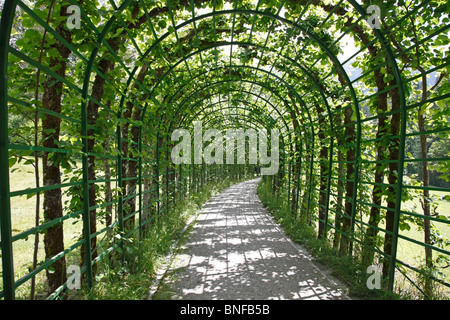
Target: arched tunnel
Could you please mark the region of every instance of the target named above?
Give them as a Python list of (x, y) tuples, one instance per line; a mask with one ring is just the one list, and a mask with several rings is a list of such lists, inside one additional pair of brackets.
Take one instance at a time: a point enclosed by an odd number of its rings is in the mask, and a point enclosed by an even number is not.
[[(276, 171), (262, 175), (262, 183), (270, 185), (271, 194), (284, 202), (296, 223), (314, 227), (315, 233), (342, 256), (352, 256), (361, 266), (380, 265), (386, 290), (398, 292), (404, 282), (426, 299), (438, 290), (449, 293), (450, 196), (449, 21), (450, 5), (444, 0), (427, 1), (207, 0), (174, 0), (166, 1), (134, 0), (44, 1), (4, 0), (0, 28), (0, 181), (2, 276), (1, 298), (11, 299), (37, 297), (39, 289), (34, 283), (44, 283), (46, 294), (55, 299), (67, 293), (69, 264), (78, 264), (85, 286), (95, 289), (97, 268), (101, 261), (124, 253), (129, 239), (141, 239), (185, 197), (223, 181), (253, 179), (276, 161)], [(226, 130), (259, 133), (260, 141), (267, 137), (267, 154), (275, 154), (274, 134), (278, 131), (277, 156), (268, 163), (249, 161), (250, 149), (239, 163), (238, 147), (226, 148)], [(173, 162), (173, 148), (178, 144), (172, 133), (183, 129), (183, 162)], [(251, 144), (251, 134), (247, 134), (242, 142)], [(207, 153), (214, 161), (205, 162)]]

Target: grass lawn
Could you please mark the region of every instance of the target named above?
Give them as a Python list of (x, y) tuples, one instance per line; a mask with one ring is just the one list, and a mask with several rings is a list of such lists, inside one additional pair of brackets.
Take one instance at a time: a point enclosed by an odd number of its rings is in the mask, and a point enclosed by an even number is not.
[[(36, 196), (34, 195), (27, 199), (26, 195), (11, 197), (11, 216), (12, 232), (13, 236), (25, 231), (35, 226), (36, 200)], [(13, 253), (15, 277), (16, 281), (28, 273), (32, 270), (35, 235), (33, 234), (26, 238), (13, 242)], [(17, 169), (10, 176), (10, 191), (17, 191), (36, 187), (34, 172), (34, 167), (30, 164), (16, 164), (10, 169)], [(83, 224), (80, 219), (71, 218), (65, 221), (63, 225), (65, 247), (68, 247), (78, 241), (81, 237)], [(27, 281), (24, 285), (20, 286), (16, 292), (17, 298), (27, 298), (30, 291), (30, 281)], [(79, 264), (80, 259), (79, 248), (76, 251), (66, 256), (66, 265)], [(39, 238), (38, 263), (45, 261), (45, 256), (43, 240), (44, 235), (40, 233)], [(42, 287), (45, 281), (45, 272), (42, 272), (37, 275), (36, 280), (37, 285)], [(63, 203), (64, 214), (70, 213), (70, 210), (64, 202), (69, 199), (64, 193), (67, 188), (63, 188)], [(43, 223), (43, 196), (41, 193), (40, 202), (40, 223)], [(42, 163), (40, 163), (40, 185), (42, 188)], [(99, 220), (98, 230), (103, 227)]]
[[(398, 238), (397, 259), (419, 269), (425, 267), (425, 247), (420, 245), (406, 239)], [(434, 199), (434, 203), (437, 207), (436, 212), (441, 216), (445, 216), (450, 222), (450, 201), (443, 200), (443, 196), (448, 195), (449, 193), (438, 191), (430, 191), (430, 197)], [(410, 229), (399, 230), (399, 235), (424, 243), (424, 231), (420, 230), (418, 226), (411, 222), (409, 222)], [(418, 192), (412, 200), (402, 202), (401, 211), (423, 214), (423, 212), (419, 198)], [(444, 239), (450, 240), (450, 224), (441, 222), (431, 221), (432, 225)], [(440, 275), (437, 277), (444, 280), (448, 283), (450, 282), (450, 267), (445, 268), (439, 268)], [(415, 290), (414, 286), (401, 275), (398, 271), (395, 279), (401, 279), (405, 280), (403, 286), (411, 290)], [(418, 274), (410, 269), (404, 269), (410, 278), (416, 281)], [(445, 295), (450, 299), (450, 288), (442, 286)], [(442, 253), (433, 250), (433, 260)], [(383, 220), (378, 227), (385, 229), (385, 224)], [(443, 249), (450, 251), (450, 246), (446, 245)], [(368, 221), (368, 215), (362, 219), (367, 223)], [(388, 206), (384, 200), (381, 206)], [(379, 236), (384, 237), (384, 233), (379, 232)], [(361, 229), (366, 230), (365, 225)], [(444, 262), (441, 267), (446, 265)], [(402, 215), (406, 215), (404, 212)], [(380, 249), (383, 250), (382, 246)]]
[[(399, 243), (400, 251), (399, 259), (405, 258), (403, 259), (410, 261), (418, 260), (423, 264), (424, 258), (424, 247), (412, 243), (404, 239), (400, 239)], [(430, 196), (435, 204), (437, 205), (436, 212), (441, 216), (445, 216), (450, 222), (450, 201), (443, 200), (444, 196), (450, 194), (442, 191), (430, 191)], [(422, 214), (423, 212), (418, 194), (416, 194), (413, 200), (409, 200), (402, 203), (402, 210), (404, 211)], [(406, 230), (400, 231), (400, 234), (413, 239), (423, 242), (424, 240), (424, 235), (423, 231), (419, 231), (417, 226), (412, 226), (411, 230)], [(433, 221), (431, 223), (442, 236), (447, 239), (450, 239), (450, 224)], [(449, 245), (444, 249), (450, 250)]]
[[(408, 263), (413, 266), (418, 267), (425, 265), (425, 248), (422, 246), (403, 239), (399, 239), (398, 248), (398, 259)], [(436, 196), (439, 200), (435, 200), (435, 204), (437, 204), (437, 209), (436, 211), (439, 215), (444, 216), (450, 221), (450, 201), (442, 200), (442, 197), (449, 194), (441, 191), (430, 191), (430, 197)], [(424, 234), (423, 230), (418, 230), (418, 226), (412, 226), (410, 230), (406, 230), (400, 231), (400, 234), (418, 241), (424, 242)], [(412, 200), (404, 202), (402, 205), (402, 210), (412, 212), (423, 213), (422, 209), (418, 196)], [(450, 240), (450, 224), (432, 221), (432, 225), (441, 235), (445, 239)], [(450, 282), (450, 268), (439, 269), (443, 274), (438, 277), (445, 280), (447, 283)], [(440, 253), (433, 250), (433, 258), (435, 258), (442, 253)], [(450, 288), (445, 288), (445, 291), (448, 297), (450, 297)], [(448, 245), (443, 248), (448, 251), (450, 251), (450, 246)]]

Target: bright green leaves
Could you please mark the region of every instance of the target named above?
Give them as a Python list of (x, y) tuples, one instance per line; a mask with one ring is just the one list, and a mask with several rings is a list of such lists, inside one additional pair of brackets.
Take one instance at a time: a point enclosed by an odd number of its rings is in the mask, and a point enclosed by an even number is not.
[[(161, 29), (165, 29), (167, 26), (167, 22), (164, 20), (159, 20), (158, 23), (158, 27)], [(173, 27), (172, 28), (173, 30)], [(170, 30), (169, 31), (170, 33)]]
[(39, 31), (38, 31), (34, 29), (29, 29), (24, 32), (24, 33), (22, 38), (17, 40), (16, 44), (24, 50), (29, 50), (32, 48), (36, 48), (36, 43), (37, 43), (41, 42), (42, 36)]

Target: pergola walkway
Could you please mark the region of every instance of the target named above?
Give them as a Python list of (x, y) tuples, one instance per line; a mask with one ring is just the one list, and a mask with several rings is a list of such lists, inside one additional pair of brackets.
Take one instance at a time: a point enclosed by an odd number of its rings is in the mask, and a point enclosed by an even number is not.
[(310, 254), (291, 241), (274, 221), (257, 196), (256, 190), (259, 178), (234, 185), (213, 198), (205, 204), (181, 251), (174, 260), (163, 281), (162, 290), (166, 293), (153, 295), (153, 298), (222, 300), (257, 299), (347, 299), (344, 286), (327, 274), (323, 268), (315, 265)]

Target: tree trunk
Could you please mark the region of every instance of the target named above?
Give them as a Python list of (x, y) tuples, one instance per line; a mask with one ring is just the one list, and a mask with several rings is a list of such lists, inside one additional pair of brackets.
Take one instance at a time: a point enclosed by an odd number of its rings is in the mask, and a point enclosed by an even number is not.
[[(35, 235), (33, 253), (33, 257), (32, 270), (36, 269), (38, 261), (39, 242), (40, 240), (39, 233), (38, 231)], [(39, 152), (35, 151), (34, 154), (35, 163), (34, 167), (35, 177), (35, 187), (40, 189), (40, 179), (39, 164), (40, 160), (39, 156)], [(41, 197), (41, 193), (37, 191), (36, 195), (35, 212), (35, 227), (38, 227), (40, 223)], [(39, 146), (39, 112), (40, 111), (36, 110), (34, 120), (34, 146), (37, 147)], [(36, 82), (35, 95), (34, 97), (37, 102), (39, 100), (39, 96), (40, 76), (42, 70), (38, 69), (36, 75)], [(42, 38), (38, 63), (41, 64), (47, 32), (47, 30), (45, 30)], [(36, 274), (31, 278), (30, 291), (30, 300), (34, 300), (35, 296), (35, 286)], [(54, 3), (54, 0), (52, 0), (49, 7), (46, 23), (48, 24), (50, 19), (51, 14)]]
[[(103, 94), (106, 80), (101, 75), (96, 75), (92, 88), (91, 96), (97, 101), (101, 101)], [(99, 107), (96, 103), (91, 100), (90, 99), (87, 108), (87, 116), (89, 125), (95, 126), (98, 115)], [(114, 61), (105, 59), (100, 61), (97, 67), (100, 72), (106, 75), (114, 68)], [(96, 180), (96, 171), (95, 156), (90, 155), (88, 158), (88, 177), (91, 182)], [(89, 207), (93, 207), (97, 204), (96, 191), (96, 186), (94, 182), (89, 185)], [(87, 132), (89, 138), (88, 141), (88, 152), (92, 153), (95, 145), (95, 129), (89, 128)], [(93, 234), (97, 231), (96, 224), (97, 216), (96, 209), (90, 209), (90, 233)], [(92, 259), (97, 258), (97, 250), (95, 250), (98, 238), (94, 237), (91, 240), (91, 244)], [(83, 243), (81, 247), (81, 259), (83, 265), (85, 262), (85, 244)], [(117, 42), (110, 43), (113, 50), (117, 50), (119, 45)], [(94, 275), (96, 270), (96, 264), (94, 264), (93, 269)], [(83, 228), (82, 235), (84, 239), (84, 230)]]
[[(103, 168), (105, 176), (105, 202), (108, 203), (112, 201), (112, 196), (111, 181), (109, 181), (111, 178), (111, 169), (108, 158), (103, 158)], [(106, 226), (110, 226), (112, 222), (112, 216), (113, 204), (108, 204), (105, 209), (106, 211), (105, 222)], [(109, 133), (105, 130), (106, 134), (105, 139), (103, 143), (103, 146), (106, 154), (109, 154), (109, 150), (110, 150), (109, 146), (110, 138)], [(109, 99), (106, 103), (106, 107), (110, 108), (111, 102)], [(108, 112), (106, 121), (110, 121), (110, 116)]]
[[(132, 125), (130, 130), (129, 129), (130, 125), (129, 123), (125, 123), (122, 128), (122, 136), (124, 140), (128, 139), (129, 131), (131, 134), (131, 141), (135, 142), (129, 145), (126, 141), (122, 141), (122, 151), (124, 155), (128, 155), (128, 158), (136, 159), (135, 158), (138, 152), (139, 134), (139, 126)], [(134, 178), (127, 181), (125, 180), (122, 187), (126, 195), (132, 196), (136, 193), (137, 177), (137, 168), (138, 162), (133, 160), (128, 161), (124, 159), (122, 171), (123, 171), (123, 177)], [(123, 118), (132, 118), (133, 122), (140, 120), (141, 112), (138, 108), (134, 108), (134, 104), (130, 102), (125, 103), (127, 107)], [(124, 208), (124, 217), (136, 211), (136, 197), (133, 197), (128, 200), (126, 205)], [(136, 79), (139, 83), (143, 83), (148, 71), (148, 67), (145, 63), (141, 68)], [(134, 228), (135, 220), (134, 215), (124, 222), (124, 228), (127, 232)], [(139, 89), (139, 86), (136, 82), (132, 87)], [(144, 100), (147, 95), (144, 95)]]
[[(92, 87), (91, 95), (94, 100), (89, 100), (87, 108), (87, 116), (89, 125), (95, 126), (99, 110), (99, 106), (94, 101), (102, 101), (104, 90), (104, 86), (106, 82), (105, 78), (115, 65), (114, 57), (112, 57), (109, 50), (104, 53), (104, 54), (98, 63), (97, 68), (103, 75), (97, 74), (95, 77)], [(88, 176), (90, 181), (96, 181), (96, 171), (95, 156), (88, 156)], [(125, 43), (125, 37), (116, 36), (118, 37), (107, 40), (111, 51), (117, 52), (121, 44)], [(89, 187), (89, 206), (91, 207), (95, 206), (97, 201), (96, 196), (96, 186), (93, 182)], [(88, 141), (88, 153), (93, 152), (95, 144), (95, 130), (90, 128), (89, 128), (87, 133), (90, 138)], [(96, 222), (97, 218), (96, 209), (92, 209), (90, 212), (90, 233), (92, 234), (96, 232)], [(131, 29), (140, 27), (139, 26), (148, 19), (141, 17), (137, 23), (128, 22), (127, 27)], [(95, 259), (97, 255), (97, 250), (95, 250), (97, 242), (97, 238), (95, 237), (91, 239), (92, 259)], [(81, 260), (84, 265), (85, 259), (85, 244), (83, 244), (81, 248)], [(139, 11), (139, 6), (135, 5), (133, 8), (132, 19), (135, 19)], [(96, 265), (94, 264), (93, 271), (95, 275)], [(109, 34), (115, 34), (112, 29)], [(83, 230), (83, 238), (84, 236), (84, 228)]]
[[(399, 138), (391, 138), (389, 141), (389, 160), (392, 160), (389, 164), (388, 183), (389, 181), (387, 204), (388, 209), (386, 213), (386, 231), (384, 245), (384, 253), (390, 255), (392, 254), (392, 235), (388, 233), (393, 232), (394, 226), (396, 198), (396, 192), (397, 194), (396, 186), (398, 175), (403, 173), (398, 171), (399, 145), (400, 143)], [(401, 122), (400, 105), (400, 100), (396, 81), (395, 78), (388, 84), (394, 88), (390, 92), (391, 96), (392, 110), (393, 114), (391, 120), (391, 131), (390, 133), (391, 137), (399, 135)], [(385, 259), (383, 265), (383, 269), (382, 271), (383, 277), (387, 277), (389, 271), (390, 261)]]
[(291, 210), (291, 214), (293, 214), (296, 218), (298, 211), (298, 201), (299, 201), (298, 197), (299, 193), (300, 173), (301, 168), (300, 165), (300, 160), (301, 156), (300, 151), (300, 143), (301, 143), (298, 138), (299, 137), (296, 137), (295, 144), (295, 153), (294, 157), (293, 176), (292, 182), (293, 186), (292, 191)]
[[(429, 195), (429, 189), (424, 189), (422, 193), (422, 203), (423, 213), (425, 217), (430, 217), (431, 215)], [(424, 240), (425, 244), (431, 244), (431, 224), (429, 218), (424, 218)], [(421, 158), (425, 160), (428, 156), (427, 139), (427, 134), (420, 134)], [(429, 178), (428, 161), (422, 161), (423, 187), (425, 188), (429, 187)], [(429, 270), (433, 267), (432, 250), (431, 248), (425, 247), (425, 260), (426, 266)], [(426, 131), (424, 118), (421, 107), (418, 108), (418, 122), (419, 132), (422, 133)], [(425, 288), (424, 288), (426, 299), (432, 295), (432, 281), (429, 277), (425, 277)], [(422, 102), (426, 100), (428, 95), (427, 92), (427, 80), (425, 74), (422, 78)], [(424, 73), (424, 70), (420, 70)]]
[(325, 144), (325, 133), (324, 135), (325, 118), (321, 116), (324, 111), (319, 105), (316, 105), (317, 113), (319, 118), (319, 132), (318, 130), (319, 143), (321, 146), (319, 154), (319, 165), (320, 169), (319, 180), (319, 199), (318, 216), (319, 220), (318, 225), (318, 238), (322, 238), (324, 236), (326, 212), (326, 203), (328, 198), (326, 193), (327, 185), (327, 179), (326, 175), (328, 170), (328, 165), (327, 167), (328, 159), (327, 160), (328, 153), (328, 149)]
[[(61, 103), (63, 83), (59, 81), (51, 76), (47, 76), (46, 80), (43, 84), (44, 93), (43, 91), (42, 104), (43, 108), (54, 112), (58, 114), (61, 113)], [(61, 187), (44, 191), (43, 212), (45, 222), (61, 218), (63, 215)], [(63, 226), (61, 222), (45, 230), (44, 243), (46, 259), (49, 259), (58, 254), (64, 251)], [(44, 152), (42, 157), (43, 171), (43, 186), (49, 186), (61, 184), (60, 168), (58, 159), (59, 153), (50, 153)], [(43, 147), (58, 149), (58, 142), (60, 134), (60, 129), (61, 119), (51, 115), (46, 115), (42, 120), (42, 127)], [(46, 272), (49, 292), (51, 293), (64, 283), (65, 283), (67, 278), (65, 257), (61, 257), (48, 268)], [(58, 75), (65, 79), (65, 74), (67, 62), (66, 61), (70, 54), (70, 50), (57, 41), (56, 43), (50, 46), (58, 51), (59, 56), (54, 56), (50, 58), (49, 68), (53, 70)], [(61, 25), (54, 30), (68, 42), (71, 43), (71, 33)], [(62, 6), (59, 15), (66, 16), (66, 6)]]
[(310, 147), (310, 145), (308, 139), (305, 139), (306, 153), (305, 162), (307, 165), (305, 179), (305, 184), (306, 184), (303, 192), (301, 205), (300, 208), (300, 220), (303, 222), (307, 222), (309, 208), (308, 207), (308, 200), (310, 188), (309, 184), (311, 175), (310, 168), (311, 157), (310, 152), (311, 152)]
[[(354, 183), (352, 180), (354, 178), (355, 162), (355, 147), (347, 147), (348, 149), (346, 155), (346, 178), (347, 180), (345, 184), (346, 197), (345, 202), (345, 214), (342, 218), (342, 230), (345, 234), (341, 235), (339, 252), (344, 255), (349, 254), (350, 237), (352, 237), (350, 228), (351, 224), (352, 214), (352, 208), (354, 204), (352, 200), (353, 197)], [(345, 111), (344, 121), (344, 125), (347, 125), (345, 130), (345, 139), (346, 145), (354, 143), (355, 139), (355, 132), (354, 125), (348, 125), (353, 120), (351, 120), (353, 113), (352, 105), (349, 105)]]
[[(335, 226), (335, 231), (333, 239), (333, 248), (338, 248), (340, 240), (341, 232), (340, 233), (341, 225), (341, 216), (344, 212), (343, 200), (344, 192), (344, 181), (343, 181), (345, 173), (344, 156), (342, 149), (344, 142), (343, 135), (339, 134), (337, 135), (338, 155), (337, 153), (338, 161), (338, 171), (337, 190), (337, 194), (335, 210), (336, 210), (334, 228)], [(336, 117), (336, 126), (339, 127), (342, 123), (342, 119), (339, 113)]]
[[(362, 261), (364, 267), (372, 264), (374, 259), (374, 249), (376, 246), (376, 239), (378, 232), (377, 228), (380, 221), (380, 206), (382, 202), (382, 196), (384, 187), (381, 185), (384, 181), (386, 164), (381, 162), (387, 159), (386, 153), (387, 145), (389, 141), (385, 140), (389, 132), (389, 128), (386, 116), (383, 116), (378, 119), (378, 125), (376, 137), (378, 139), (382, 139), (377, 142), (378, 146), (377, 149), (376, 162), (374, 174), (374, 182), (377, 183), (373, 186), (372, 195), (372, 201), (373, 205), (370, 210), (369, 218), (368, 222), (369, 226), (366, 230), (365, 236), (363, 240), (364, 244), (362, 254)], [(381, 115), (387, 112), (388, 107), (387, 98), (388, 92), (378, 94), (377, 99), (377, 114)], [(375, 81), (379, 92), (381, 92), (385, 89), (386, 85), (383, 80), (383, 76), (378, 69), (374, 73)]]

